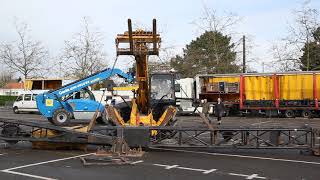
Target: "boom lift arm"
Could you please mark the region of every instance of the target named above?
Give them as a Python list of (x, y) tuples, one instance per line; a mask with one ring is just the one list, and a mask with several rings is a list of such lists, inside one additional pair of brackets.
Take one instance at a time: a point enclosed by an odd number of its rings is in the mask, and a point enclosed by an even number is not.
[(125, 73), (119, 69), (114, 68), (114, 69), (107, 68), (107, 69), (101, 71), (84, 78), (74, 82), (55, 90), (54, 90), (47, 92), (53, 94), (57, 97), (60, 98), (71, 93), (76, 92), (84, 88), (99, 82), (107, 79), (115, 75), (117, 75), (125, 79), (129, 82), (131, 82), (133, 79), (131, 74), (127, 73)]

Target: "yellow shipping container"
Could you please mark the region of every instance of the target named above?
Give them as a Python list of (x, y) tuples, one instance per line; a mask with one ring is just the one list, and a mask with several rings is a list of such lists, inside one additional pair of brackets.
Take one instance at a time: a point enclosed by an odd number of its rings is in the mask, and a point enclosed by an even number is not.
[[(280, 74), (277, 75), (278, 79), (279, 93), (279, 100), (310, 100), (314, 99), (313, 90), (313, 74), (301, 72), (296, 73)], [(245, 90), (244, 92), (246, 100), (275, 100), (274, 83), (273, 74), (251, 74), (249, 75), (244, 75), (245, 86)], [(240, 75), (229, 75), (223, 76), (219, 75), (208, 78), (208, 83), (227, 82), (232, 83), (236, 82), (240, 83)], [(316, 74), (317, 86), (317, 96), (319, 99), (320, 93), (320, 73)], [(234, 100), (238, 100), (238, 98)]]

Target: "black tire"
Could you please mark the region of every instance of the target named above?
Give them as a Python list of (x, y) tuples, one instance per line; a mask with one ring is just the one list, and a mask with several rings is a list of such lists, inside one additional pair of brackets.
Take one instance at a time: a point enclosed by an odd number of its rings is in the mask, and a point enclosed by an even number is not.
[(108, 125), (109, 123), (106, 111), (102, 112), (104, 113), (101, 113), (99, 117), (97, 117), (96, 122), (99, 124), (104, 125)]
[[(4, 126), (1, 132), (2, 136), (10, 138), (18, 137), (21, 130), (19, 126), (14, 124), (8, 124)], [(11, 144), (15, 144), (19, 141), (17, 140), (5, 140), (7, 143)]]
[(70, 122), (70, 118), (71, 116), (69, 112), (64, 109), (59, 109), (55, 111), (53, 115), (52, 121), (54, 125), (61, 126), (65, 126), (69, 124)]
[(301, 114), (302, 117), (307, 118), (311, 118), (312, 116), (312, 112), (309, 110), (303, 110)]
[(54, 124), (54, 123), (52, 118), (47, 118), (50, 123)]
[(288, 118), (294, 118), (295, 116), (295, 112), (292, 110), (286, 110), (285, 113), (285, 117)]
[(13, 111), (15, 114), (19, 114), (20, 113), (18, 109), (18, 107), (13, 107)]

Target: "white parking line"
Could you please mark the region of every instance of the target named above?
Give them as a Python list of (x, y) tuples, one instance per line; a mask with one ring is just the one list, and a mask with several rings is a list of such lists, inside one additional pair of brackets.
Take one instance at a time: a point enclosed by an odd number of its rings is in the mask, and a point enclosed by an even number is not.
[[(209, 174), (217, 171), (217, 169), (208, 169), (210, 170), (200, 169), (196, 168), (184, 167), (177, 165), (170, 165), (158, 164), (154, 164), (152, 165), (163, 167), (167, 170), (174, 169), (180, 169), (194, 171), (202, 172), (204, 174)], [(254, 174), (248, 175), (244, 174), (230, 173), (222, 173), (220, 174), (225, 174), (235, 176), (245, 177), (247, 179), (268, 179), (265, 177), (258, 176), (258, 174)]]
[(36, 163), (26, 165), (14, 167), (13, 168), (9, 168), (1, 171), (6, 171), (10, 170), (9, 171), (13, 170), (18, 169), (29, 167), (40, 165), (45, 164), (56, 162), (67, 160), (76, 158), (81, 157), (82, 157), (95, 154), (96, 153), (88, 153), (90, 154), (86, 154), (74, 156), (65, 158), (58, 159), (47, 161)]
[(156, 166), (167, 167), (169, 165), (157, 164), (152, 164)]
[(217, 171), (217, 169), (213, 169), (205, 171), (204, 170), (203, 174), (207, 174), (211, 173), (215, 171)]
[(165, 167), (165, 169), (170, 169), (178, 167), (178, 165), (173, 165)]
[(2, 170), (2, 172), (13, 174), (27, 177), (31, 177), (36, 179), (51, 180), (58, 180), (56, 179), (50, 178), (41, 176), (35, 175), (24, 173), (12, 171), (6, 170)]
[(186, 167), (182, 167), (178, 165), (169, 165), (157, 164), (153, 164), (153, 165), (162, 167), (166, 167), (164, 168), (168, 170), (171, 169), (175, 168), (179, 169), (188, 170), (195, 171), (206, 172), (207, 170), (192, 168)]
[(259, 179), (268, 179), (266, 177), (262, 177), (258, 176), (258, 174), (247, 175), (243, 174), (233, 173), (228, 173), (229, 175), (236, 176), (246, 177), (246, 179), (256, 179), (254, 178)]
[(135, 164), (141, 163), (145, 161), (142, 160), (138, 160), (140, 161), (136, 161), (131, 163), (132, 165)]
[(193, 171), (206, 172), (202, 169), (191, 168), (185, 167), (177, 167), (178, 169), (189, 170)]
[(240, 155), (232, 154), (214, 153), (204, 152), (198, 151), (180, 150), (176, 149), (160, 148), (150, 148), (153, 149), (163, 150), (170, 151), (181, 152), (190, 153), (201, 154), (210, 155), (219, 156), (236, 157), (240, 158), (257, 159), (262, 160), (279, 161), (285, 162), (298, 163), (307, 164), (320, 165), (320, 162), (307, 161), (297, 160), (286, 159), (274, 158), (262, 157), (254, 156)]
[(227, 173), (230, 175), (235, 176), (248, 177), (248, 175), (235, 173)]
[(253, 174), (249, 176), (245, 179), (252, 179), (260, 177), (258, 175), (258, 174)]
[(72, 159), (80, 157), (82, 157), (95, 154), (96, 153), (90, 153), (88, 154), (79, 155), (65, 158), (58, 159), (47, 161), (36, 163), (20, 166), (15, 167), (2, 170), (0, 171), (2, 172), (12, 174), (28, 177), (37, 178), (35, 179), (52, 180), (57, 180), (53, 178), (46, 177), (30, 174), (24, 173), (13, 171), (14, 170), (29, 167), (45, 164), (56, 162)]

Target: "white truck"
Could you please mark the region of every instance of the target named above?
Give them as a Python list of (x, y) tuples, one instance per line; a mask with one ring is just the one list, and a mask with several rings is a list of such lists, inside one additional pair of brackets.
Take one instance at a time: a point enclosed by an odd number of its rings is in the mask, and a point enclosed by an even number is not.
[[(202, 112), (201, 100), (199, 96), (199, 92), (201, 91), (201, 86), (202, 80), (201, 75), (198, 75), (194, 78), (185, 78), (177, 80), (176, 79), (176, 84), (179, 89), (180, 90), (176, 89), (175, 96), (177, 100), (177, 105), (179, 108), (179, 113), (182, 114), (186, 114), (184, 115)], [(213, 103), (210, 107), (209, 112), (210, 113), (212, 114), (214, 110), (214, 106)]]

